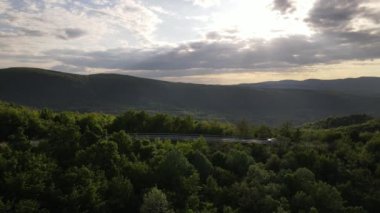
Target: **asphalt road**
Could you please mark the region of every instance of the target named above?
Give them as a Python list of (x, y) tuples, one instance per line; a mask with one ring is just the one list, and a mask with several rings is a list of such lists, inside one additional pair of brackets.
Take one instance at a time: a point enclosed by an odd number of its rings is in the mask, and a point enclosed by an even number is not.
[(237, 143), (246, 143), (265, 144), (270, 144), (274, 142), (269, 142), (268, 140), (262, 139), (258, 139), (231, 137), (226, 136), (204, 135), (193, 135), (171, 134), (130, 134), (134, 137), (138, 139), (155, 139), (157, 138), (163, 140), (183, 141), (190, 140), (195, 140), (201, 137), (202, 137), (208, 142), (216, 142)]

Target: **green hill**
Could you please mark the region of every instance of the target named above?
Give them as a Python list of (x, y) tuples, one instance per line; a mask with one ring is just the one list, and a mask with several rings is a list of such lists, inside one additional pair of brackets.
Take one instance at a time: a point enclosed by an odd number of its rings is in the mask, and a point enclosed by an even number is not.
[(352, 78), (332, 80), (326, 80), (310, 79), (302, 81), (296, 81), (290, 80), (265, 82), (252, 84), (240, 84), (244, 87), (267, 89), (302, 89), (307, 90), (330, 91), (336, 91), (349, 94), (353, 94), (369, 96), (375, 96), (380, 97), (380, 78), (376, 77), (361, 77), (359, 78)]
[(24, 68), (10, 68), (0, 70), (0, 100), (36, 107), (46, 107), (58, 110), (99, 111), (110, 113), (118, 113), (131, 108), (135, 108), (153, 111), (168, 112), (174, 114), (192, 113), (197, 116), (235, 120), (245, 119), (258, 123), (276, 124), (288, 121), (299, 123), (318, 119), (330, 116), (335, 116), (364, 113), (376, 116), (380, 114), (380, 97), (367, 97), (363, 95), (354, 95), (331, 91), (316, 91), (296, 89), (255, 89), (238, 86), (226, 86), (174, 83), (113, 74), (77, 75), (38, 69)]

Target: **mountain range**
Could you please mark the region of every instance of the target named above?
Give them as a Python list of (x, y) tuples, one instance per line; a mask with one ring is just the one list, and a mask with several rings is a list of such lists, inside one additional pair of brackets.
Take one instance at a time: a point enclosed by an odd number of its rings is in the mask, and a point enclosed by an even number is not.
[(281, 81), (272, 81), (259, 83), (249, 84), (241, 84), (241, 86), (246, 87), (260, 89), (296, 89), (309, 90), (330, 91), (334, 91), (349, 94), (353, 94), (369, 96), (380, 96), (380, 78), (376, 77), (361, 77), (359, 78), (352, 78), (332, 80), (328, 80), (310, 79), (302, 81), (287, 80)]
[(78, 75), (33, 68), (9, 68), (0, 70), (0, 100), (40, 108), (48, 107), (57, 110), (71, 110), (84, 112), (99, 111), (109, 113), (120, 113), (130, 109), (139, 109), (154, 112), (163, 112), (175, 114), (191, 114), (202, 118), (219, 119), (225, 119), (230, 121), (247, 120), (255, 123), (278, 124), (285, 122), (302, 123), (330, 116), (337, 116), (364, 113), (375, 116), (380, 116), (380, 78), (363, 78), (326, 81), (322, 80), (290, 81), (271, 82), (225, 86), (221, 85), (208, 85), (168, 82), (115, 74)]

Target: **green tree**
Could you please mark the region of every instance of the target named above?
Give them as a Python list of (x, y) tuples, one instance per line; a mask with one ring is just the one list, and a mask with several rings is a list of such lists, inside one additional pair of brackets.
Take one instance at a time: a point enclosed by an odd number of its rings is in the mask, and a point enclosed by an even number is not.
[(0, 196), (0, 212), (9, 212), (9, 211), (11, 207), (9, 204), (9, 203), (3, 201), (3, 200)]
[(135, 205), (132, 203), (134, 194), (133, 190), (133, 186), (131, 182), (127, 179), (119, 176), (120, 177), (115, 177), (111, 179), (108, 183), (107, 188), (105, 195), (107, 208), (110, 212), (133, 211), (133, 208), (131, 208)]
[(221, 167), (225, 167), (226, 157), (226, 155), (222, 152), (218, 150), (219, 151), (214, 152), (211, 157), (211, 158), (213, 165)]
[(118, 146), (118, 150), (120, 154), (124, 154), (126, 155), (131, 153), (132, 151), (132, 138), (124, 131), (117, 131), (119, 132), (115, 132), (110, 136), (110, 140), (116, 142)]
[(172, 150), (167, 153), (165, 157), (160, 164), (158, 168), (158, 174), (160, 177), (160, 179), (164, 186), (168, 187), (170, 189), (175, 189), (179, 184), (181, 176), (182, 177), (190, 176), (193, 172), (193, 168), (191, 164), (190, 164), (185, 156), (180, 152), (176, 150)]
[(369, 156), (371, 161), (374, 162), (379, 162), (380, 160), (380, 134), (376, 134), (366, 145), (365, 148)]
[[(87, 167), (83, 166), (79, 168), (75, 167), (70, 168), (66, 171), (58, 178), (57, 185), (64, 193), (59, 197), (61, 208), (63, 212), (82, 212), (86, 211), (91, 212), (97, 212), (104, 208), (105, 203), (102, 197), (102, 193), (105, 189), (104, 184), (106, 180), (103, 174), (94, 171)], [(54, 206), (51, 208), (54, 209), (58, 207)]]
[(238, 135), (242, 137), (247, 137), (251, 136), (251, 127), (249, 123), (245, 120), (240, 120), (242, 121), (239, 121), (236, 125)]
[(24, 133), (24, 129), (22, 128), (18, 128), (15, 134), (10, 136), (9, 135), (9, 139), (10, 145), (11, 145), (13, 149), (19, 150), (23, 150), (23, 151), (27, 150), (31, 148), (31, 145), (27, 137)]
[(266, 139), (272, 137), (272, 133), (270, 128), (266, 126), (262, 125), (257, 128), (256, 127), (255, 133), (255, 137), (259, 138), (263, 138)]
[(37, 201), (33, 200), (20, 200), (15, 206), (15, 213), (36, 213), (40, 212), (39, 209), (39, 205)]
[(195, 153), (191, 154), (190, 158), (190, 162), (196, 169), (200, 175), (201, 180), (205, 181), (207, 177), (211, 174), (213, 170), (213, 166), (212, 164), (204, 154), (198, 151), (195, 151)]
[(118, 147), (116, 143), (111, 141), (101, 141), (85, 149), (78, 152), (77, 157), (77, 161), (79, 164), (92, 166), (97, 169), (101, 169), (105, 171), (107, 176), (113, 176), (119, 173), (120, 167), (119, 169), (120, 157), (118, 150)]
[(343, 200), (338, 190), (334, 187), (322, 182), (318, 182), (315, 186), (312, 195), (314, 199), (315, 205), (316, 203), (315, 207), (321, 212), (341, 212), (343, 209)]
[(227, 168), (235, 173), (239, 176), (241, 177), (245, 175), (247, 171), (250, 164), (254, 162), (253, 158), (246, 153), (247, 152), (236, 150), (232, 150), (228, 153), (226, 161)]
[(158, 189), (159, 188), (153, 187), (155, 188), (150, 189), (150, 191), (145, 194), (143, 198), (143, 202), (141, 206), (140, 211), (142, 213), (165, 213), (172, 212), (172, 211), (167, 200), (165, 193)]

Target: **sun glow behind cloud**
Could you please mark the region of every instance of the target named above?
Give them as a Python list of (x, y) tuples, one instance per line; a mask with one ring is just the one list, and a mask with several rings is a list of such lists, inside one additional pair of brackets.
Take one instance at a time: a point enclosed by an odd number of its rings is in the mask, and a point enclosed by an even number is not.
[(312, 7), (312, 1), (300, 1), (294, 2), (295, 10), (291, 13), (284, 15), (277, 11), (273, 10), (273, 5), (272, 1), (262, 1), (243, 0), (239, 1), (235, 1), (231, 4), (224, 4), (220, 6), (220, 10), (212, 15), (212, 21), (208, 27), (214, 30), (236, 30), (241, 38), (253, 38), (271, 39), (277, 37), (291, 35), (311, 35), (313, 32), (303, 20), (307, 17), (307, 13)]

